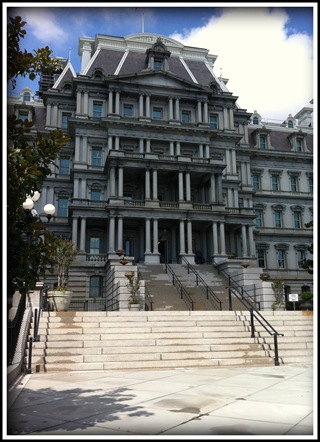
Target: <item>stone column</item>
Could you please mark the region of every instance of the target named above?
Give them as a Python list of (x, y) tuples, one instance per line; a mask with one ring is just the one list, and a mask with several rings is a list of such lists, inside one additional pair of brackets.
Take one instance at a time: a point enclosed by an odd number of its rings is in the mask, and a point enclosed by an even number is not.
[(47, 104), (46, 112), (47, 110), (46, 117), (46, 126), (51, 126), (51, 118), (52, 110), (52, 106), (49, 102), (49, 104)]
[(186, 183), (186, 199), (187, 201), (191, 201), (191, 188), (190, 177), (190, 173), (188, 172), (187, 171), (185, 175)]
[(144, 140), (145, 139), (141, 138), (139, 140), (139, 153), (144, 153)]
[(109, 91), (108, 106), (108, 113), (111, 114), (113, 113), (113, 91)]
[(176, 98), (175, 101), (175, 119), (180, 121), (180, 111), (179, 102), (179, 98)]
[(173, 100), (170, 96), (169, 101), (169, 120), (173, 120)]
[(213, 240), (213, 254), (216, 255), (219, 253), (218, 232), (217, 227), (217, 223), (215, 220), (212, 224)]
[(110, 134), (108, 137), (108, 151), (112, 150), (113, 146), (113, 138)]
[(150, 219), (146, 219), (145, 221), (146, 225), (146, 242), (145, 253), (151, 253), (151, 232), (150, 223)]
[(201, 144), (199, 144), (199, 158), (203, 158), (203, 145)]
[(144, 99), (143, 94), (140, 94), (139, 97), (139, 117), (143, 117), (144, 115), (144, 108), (143, 103)]
[(150, 105), (150, 95), (146, 95), (146, 116), (147, 118), (151, 118)]
[(123, 249), (123, 219), (122, 217), (118, 217), (118, 232), (117, 245), (117, 249)]
[(246, 226), (244, 225), (241, 226), (242, 236), (242, 249), (243, 257), (247, 257), (248, 256), (247, 241)]
[(153, 170), (153, 200), (157, 200), (158, 198), (158, 194), (157, 177), (157, 170)]
[(120, 113), (120, 92), (118, 91), (116, 91), (116, 95), (115, 100), (116, 98), (115, 107), (115, 112), (118, 116)]
[(154, 254), (158, 254), (158, 221), (157, 219), (153, 219), (153, 252)]
[(83, 97), (83, 113), (84, 115), (88, 115), (89, 111), (89, 104), (88, 93), (89, 92), (85, 91)]
[(205, 146), (205, 156), (206, 158), (210, 158), (210, 146), (211, 145), (207, 144)]
[(204, 114), (203, 118), (203, 122), (206, 124), (208, 124), (209, 120), (208, 113), (208, 103), (206, 100), (204, 103), (204, 107), (203, 114)]
[(220, 252), (223, 256), (224, 255), (226, 254), (225, 245), (225, 235), (224, 222), (220, 222), (220, 245), (221, 249)]
[(202, 121), (202, 116), (201, 101), (198, 101), (197, 104), (197, 117), (198, 123), (201, 123)]
[(77, 217), (73, 217), (72, 222), (72, 241), (76, 246), (77, 248), (78, 244), (78, 219)]
[(183, 172), (179, 172), (179, 201), (184, 201), (184, 197), (183, 180)]
[(170, 141), (170, 143), (169, 152), (170, 156), (174, 156), (174, 142)]
[(118, 170), (118, 197), (121, 198), (123, 197), (123, 167), (119, 167)]
[(76, 96), (77, 96), (76, 101), (76, 114), (81, 114), (82, 108), (82, 95), (81, 91), (77, 91)]
[(211, 174), (210, 179), (210, 200), (211, 204), (215, 203), (216, 201), (216, 192), (215, 179), (215, 175), (213, 174)]
[(116, 187), (115, 172), (115, 168), (113, 165), (110, 169), (110, 195), (111, 197), (115, 197), (116, 195)]
[(147, 170), (145, 172), (145, 199), (149, 200), (151, 199), (150, 182), (150, 172), (151, 171)]
[(185, 233), (184, 228), (185, 228), (184, 224), (184, 220), (180, 220), (180, 254), (185, 254)]
[(187, 220), (187, 238), (188, 254), (192, 254), (192, 224), (190, 220)]
[(114, 253), (115, 251), (115, 218), (114, 216), (110, 216), (109, 225), (109, 244), (108, 253)]
[(86, 218), (81, 218), (81, 224), (80, 241), (80, 250), (85, 252), (86, 238)]
[(253, 232), (253, 226), (248, 226), (249, 245), (250, 255), (251, 257), (255, 257), (256, 255), (254, 239)]

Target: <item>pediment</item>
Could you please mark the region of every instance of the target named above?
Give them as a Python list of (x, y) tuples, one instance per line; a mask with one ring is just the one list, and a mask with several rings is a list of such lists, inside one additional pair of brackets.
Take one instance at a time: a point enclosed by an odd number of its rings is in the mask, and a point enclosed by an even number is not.
[(184, 79), (177, 77), (170, 73), (166, 72), (153, 72), (148, 71), (137, 74), (129, 75), (117, 76), (117, 80), (121, 82), (125, 82), (130, 81), (130, 84), (157, 86), (161, 87), (176, 88), (188, 88), (188, 90), (194, 89), (198, 91), (200, 90), (204, 90), (204, 87), (197, 84), (191, 81), (189, 82)]

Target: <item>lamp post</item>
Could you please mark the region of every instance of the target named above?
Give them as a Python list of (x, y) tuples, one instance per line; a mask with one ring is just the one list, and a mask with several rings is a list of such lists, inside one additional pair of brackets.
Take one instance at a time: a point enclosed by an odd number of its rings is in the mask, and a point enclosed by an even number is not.
[[(40, 197), (40, 193), (37, 191), (35, 191), (32, 196), (27, 195), (26, 199), (23, 203), (23, 209), (24, 209), (26, 213), (30, 213), (33, 217), (37, 217), (40, 218), (37, 211), (34, 208), (34, 202), (38, 201)], [(46, 204), (43, 209), (46, 216), (48, 220), (49, 223), (51, 219), (55, 212), (55, 206), (51, 204)]]

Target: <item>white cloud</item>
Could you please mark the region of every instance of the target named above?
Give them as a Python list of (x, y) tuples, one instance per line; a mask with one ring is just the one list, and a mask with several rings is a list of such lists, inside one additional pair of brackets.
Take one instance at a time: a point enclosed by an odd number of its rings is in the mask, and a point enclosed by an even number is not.
[(183, 34), (175, 34), (170, 36), (187, 45), (205, 48), (218, 57), (214, 65), (214, 74), (219, 77), (222, 69), (222, 76), (229, 79), (227, 87), (234, 95), (239, 97), (238, 104), (243, 108), (251, 112), (257, 109), (261, 116), (267, 119), (285, 120), (290, 113), (294, 115), (304, 106), (310, 106), (309, 102), (313, 97), (313, 78), (312, 39), (305, 34), (297, 34), (287, 37), (284, 29), (288, 18), (286, 12), (280, 8), (276, 8), (271, 11), (266, 8), (227, 8), (223, 9), (221, 17), (212, 17), (205, 26), (189, 30)]
[(68, 32), (64, 31), (65, 26), (57, 23), (57, 19), (54, 14), (54, 11), (49, 8), (26, 8), (23, 13), (23, 18), (29, 26), (28, 33), (29, 32), (41, 42), (43, 42), (50, 47), (51, 43), (60, 44), (65, 43), (68, 39)]

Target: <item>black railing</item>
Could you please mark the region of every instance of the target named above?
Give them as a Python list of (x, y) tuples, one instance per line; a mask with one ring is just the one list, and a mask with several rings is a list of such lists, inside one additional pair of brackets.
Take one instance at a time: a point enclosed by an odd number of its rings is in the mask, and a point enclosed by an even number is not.
[[(267, 321), (256, 307), (256, 304), (258, 304), (260, 309), (260, 303), (258, 303), (254, 300), (252, 300), (251, 296), (223, 269), (218, 268), (218, 264), (213, 261), (213, 265), (217, 267), (219, 273), (221, 273), (228, 278), (229, 284), (228, 291), (229, 289), (229, 306), (232, 306), (231, 294), (234, 294), (237, 298), (250, 313), (250, 323), (251, 337), (254, 338), (255, 336), (255, 328), (254, 321), (256, 320), (270, 336), (273, 336), (274, 340), (274, 360), (275, 366), (279, 366), (278, 345), (278, 336), (284, 336), (284, 334), (278, 333), (274, 327)], [(241, 288), (240, 293), (239, 292), (239, 287)]]
[(222, 302), (199, 274), (195, 269), (187, 260), (184, 256), (182, 256), (182, 260), (187, 266), (188, 275), (190, 272), (194, 274), (196, 279), (196, 284), (201, 290), (204, 293), (206, 297), (217, 310), (222, 310)]
[(165, 263), (165, 269), (166, 273), (170, 273), (170, 274), (172, 278), (172, 283), (178, 291), (180, 295), (180, 297), (186, 304), (190, 310), (194, 310), (194, 302), (183, 286), (178, 277), (177, 277), (172, 269), (169, 264)]
[(17, 345), (21, 326), (26, 306), (26, 291), (20, 295), (21, 296), (15, 317), (11, 320), (8, 319), (7, 332), (7, 362), (8, 366), (12, 365), (13, 359)]

